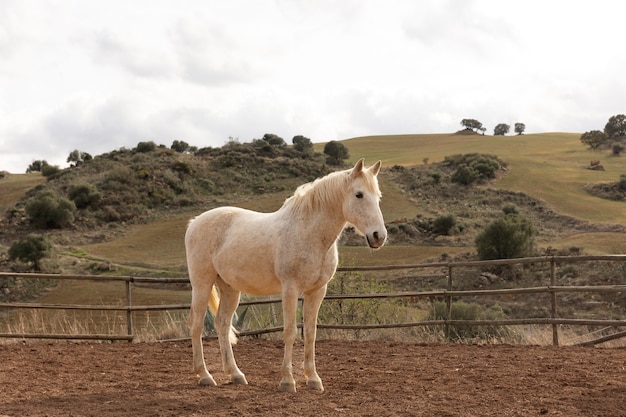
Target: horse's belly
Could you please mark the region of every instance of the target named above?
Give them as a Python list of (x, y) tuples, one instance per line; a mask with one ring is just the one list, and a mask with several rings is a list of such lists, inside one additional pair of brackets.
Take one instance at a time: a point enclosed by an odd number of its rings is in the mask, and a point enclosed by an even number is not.
[(248, 294), (259, 295), (281, 294), (281, 284), (276, 276), (268, 271), (264, 271), (262, 265), (246, 265), (246, 267), (236, 267), (232, 264), (225, 268), (218, 268), (218, 275), (224, 282), (237, 290)]

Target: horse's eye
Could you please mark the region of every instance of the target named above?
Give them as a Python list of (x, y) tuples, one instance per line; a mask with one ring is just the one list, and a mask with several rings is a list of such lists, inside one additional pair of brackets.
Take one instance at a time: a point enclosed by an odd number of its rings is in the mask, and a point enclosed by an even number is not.
[(363, 198), (363, 193), (361, 192), (357, 192), (355, 196), (357, 196), (355, 197), (359, 199)]

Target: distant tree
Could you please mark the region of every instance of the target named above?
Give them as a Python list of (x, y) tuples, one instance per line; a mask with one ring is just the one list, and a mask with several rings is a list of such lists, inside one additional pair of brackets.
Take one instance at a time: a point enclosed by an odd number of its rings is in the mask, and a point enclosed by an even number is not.
[(524, 132), (526, 127), (524, 123), (515, 123), (514, 128), (514, 132), (518, 134), (516, 135), (522, 135)]
[(598, 130), (594, 130), (583, 133), (580, 138), (581, 142), (586, 145), (592, 150), (597, 150), (602, 146), (608, 143), (609, 138), (606, 133)]
[(293, 136), (292, 142), (296, 150), (303, 153), (308, 154), (313, 153), (313, 145), (312, 140), (308, 138), (301, 135)]
[(92, 156), (89, 153), (77, 150), (72, 151), (67, 158), (66, 162), (70, 164), (72, 166), (77, 166), (85, 162), (92, 160)]
[(57, 165), (44, 165), (41, 170), (41, 174), (45, 177), (50, 177), (60, 172), (61, 170), (59, 166)]
[(622, 114), (618, 114), (610, 117), (604, 128), (604, 133), (610, 138), (622, 136), (626, 136), (626, 115)]
[(155, 151), (157, 149), (157, 145), (152, 141), (146, 141), (144, 142), (139, 142), (136, 148), (135, 149), (136, 152), (141, 153), (146, 153)]
[(40, 261), (48, 255), (51, 249), (51, 245), (43, 236), (37, 235), (30, 235), (25, 238), (14, 242), (9, 249), (8, 254), (10, 260), (18, 260), (27, 263), (32, 263), (34, 269), (38, 271), (40, 270)]
[(283, 138), (280, 137), (274, 134), (272, 134), (266, 133), (263, 137), (262, 139), (268, 143), (273, 146), (279, 147), (286, 146), (286, 143)]
[(349, 158), (349, 152), (346, 146), (339, 142), (335, 141), (329, 141), (324, 147), (323, 152), (327, 157), (326, 162), (330, 165), (342, 165), (344, 160)]
[(193, 153), (197, 151), (197, 147), (193, 146), (191, 146), (186, 142), (184, 141), (174, 140), (170, 148), (176, 152), (181, 153)]
[(482, 126), (482, 123), (477, 120), (473, 119), (462, 119), (461, 123), (460, 124), (466, 128), (469, 129), (473, 130), (477, 132), (481, 130)]
[(39, 172), (41, 172), (43, 167), (49, 165), (47, 161), (45, 160), (35, 160), (30, 164), (26, 170), (26, 173)]
[(511, 127), (507, 124), (501, 123), (497, 125), (496, 125), (494, 129), (494, 135), (496, 136), (500, 135), (504, 136), (505, 135), (509, 132), (510, 128)]

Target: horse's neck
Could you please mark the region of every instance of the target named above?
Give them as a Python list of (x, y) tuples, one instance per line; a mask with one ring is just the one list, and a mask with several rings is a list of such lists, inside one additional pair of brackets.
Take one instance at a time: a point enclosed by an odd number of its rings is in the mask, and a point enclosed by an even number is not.
[(286, 215), (295, 216), (290, 220), (299, 223), (299, 231), (300, 237), (312, 236), (308, 241), (315, 241), (319, 242), (327, 249), (331, 247), (337, 240), (341, 234), (347, 223), (343, 215), (341, 207), (324, 207), (310, 214), (300, 213), (285, 213)]

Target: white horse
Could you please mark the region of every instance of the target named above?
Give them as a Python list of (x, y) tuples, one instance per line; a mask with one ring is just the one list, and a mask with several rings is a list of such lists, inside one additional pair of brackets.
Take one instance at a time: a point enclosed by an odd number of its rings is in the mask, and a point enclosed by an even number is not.
[(297, 333), (296, 313), (299, 294), (303, 294), (304, 340), (304, 374), (309, 388), (322, 391), (323, 385), (315, 366), (315, 349), (316, 327), (319, 307), (326, 293), (327, 284), (335, 273), (338, 261), (337, 240), (348, 222), (364, 235), (370, 248), (378, 249), (385, 243), (387, 234), (379, 204), (381, 195), (377, 180), (381, 161), (366, 169), (362, 158), (352, 169), (335, 172), (299, 187), (280, 209), (272, 213), (261, 213), (234, 207), (222, 207), (207, 211), (191, 221), (185, 235), (186, 254), (192, 291), (190, 322), (193, 351), (193, 366), (200, 385), (217, 385), (207, 368), (203, 356), (202, 334), (207, 305), (215, 318), (224, 372), (229, 376), (232, 383), (247, 384), (247, 380), (236, 364), (231, 344), (237, 343), (236, 334), (231, 324), (233, 315), (239, 303), (241, 292), (258, 295), (281, 294), (284, 325), (284, 355), (280, 391), (296, 392), (296, 386), (292, 371), (292, 352)]

